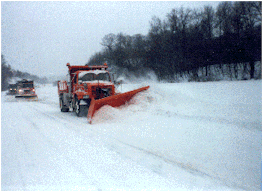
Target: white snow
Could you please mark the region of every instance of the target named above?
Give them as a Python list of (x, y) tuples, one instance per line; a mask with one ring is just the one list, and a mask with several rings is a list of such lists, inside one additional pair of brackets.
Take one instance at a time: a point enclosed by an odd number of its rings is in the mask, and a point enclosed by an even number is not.
[(103, 70), (92, 70), (88, 71), (81, 71), (79, 74), (79, 78), (80, 78), (87, 74), (91, 73), (97, 75), (103, 73), (107, 73), (107, 71)]
[(101, 80), (94, 80), (92, 81), (85, 81), (83, 82), (87, 82), (87, 83), (96, 85), (100, 84), (107, 85), (115, 85), (109, 81)]
[(86, 117), (77, 117), (73, 112), (61, 113), (58, 104), (57, 88), (50, 85), (43, 86), (36, 89), (39, 100), (30, 102), (15, 99), (2, 91), (1, 106), (1, 137), (2, 141), (1, 178), (2, 190), (138, 190), (164, 190), (168, 191), (185, 190), (228, 190), (262, 190), (262, 80), (253, 81), (190, 83), (163, 83), (149, 82), (141, 84), (123, 84), (119, 88), (122, 93), (150, 84), (149, 90), (138, 94), (127, 105), (116, 108), (105, 106), (95, 113), (92, 125), (88, 124)]

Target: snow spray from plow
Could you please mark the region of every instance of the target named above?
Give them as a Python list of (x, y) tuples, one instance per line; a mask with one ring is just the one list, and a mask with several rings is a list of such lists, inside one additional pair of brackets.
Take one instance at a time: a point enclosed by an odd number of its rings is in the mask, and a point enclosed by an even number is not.
[(127, 102), (136, 94), (149, 88), (149, 86), (147, 86), (138, 89), (123, 93), (119, 94), (118, 94), (104, 98), (98, 100), (92, 99), (90, 105), (88, 112), (87, 119), (88, 117), (88, 121), (91, 125), (92, 121), (92, 118), (95, 112), (105, 105), (109, 105), (113, 107), (118, 107), (125, 104)]

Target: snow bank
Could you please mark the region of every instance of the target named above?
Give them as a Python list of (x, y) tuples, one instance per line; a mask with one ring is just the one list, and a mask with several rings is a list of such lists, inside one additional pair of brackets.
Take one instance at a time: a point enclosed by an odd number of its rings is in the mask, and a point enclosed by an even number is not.
[[(176, 165), (188, 171), (218, 179), (228, 186), (233, 186), (245, 190), (256, 190), (261, 189), (261, 145), (262, 141), (261, 131), (262, 120), (261, 85), (261, 81), (241, 81), (239, 82), (219, 82), (167, 84), (151, 84), (150, 89), (139, 94), (130, 101), (128, 105), (117, 108), (105, 106), (95, 114), (94, 121), (94, 125), (99, 132), (103, 132), (107, 137), (115, 139), (130, 146), (144, 150)], [(139, 85), (126, 85), (125, 92), (138, 86)], [(135, 158), (133, 156), (120, 149), (120, 151), (131, 158)]]

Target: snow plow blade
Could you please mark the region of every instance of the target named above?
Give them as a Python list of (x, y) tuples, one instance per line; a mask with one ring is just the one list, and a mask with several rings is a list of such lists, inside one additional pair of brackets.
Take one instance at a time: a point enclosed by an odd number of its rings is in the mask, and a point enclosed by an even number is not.
[(89, 108), (87, 117), (90, 124), (92, 123), (92, 118), (95, 112), (100, 108), (105, 105), (109, 105), (113, 107), (118, 107), (124, 104), (130, 100), (134, 95), (149, 88), (149, 86), (147, 86), (138, 89), (123, 93), (118, 94), (104, 98), (96, 100), (94, 99), (91, 100), (90, 106)]
[(16, 95), (15, 98), (20, 98), (28, 100), (38, 100), (38, 99), (37, 95)]

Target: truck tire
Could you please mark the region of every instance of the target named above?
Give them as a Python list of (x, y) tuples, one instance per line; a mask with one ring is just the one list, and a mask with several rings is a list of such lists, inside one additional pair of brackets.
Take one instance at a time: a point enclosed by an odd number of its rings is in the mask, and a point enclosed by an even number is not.
[(86, 112), (87, 114), (87, 106), (78, 104), (81, 102), (76, 98), (74, 99), (75, 103), (74, 106), (74, 110), (77, 116), (80, 117), (87, 115)]
[(59, 103), (61, 112), (68, 112), (69, 110), (69, 108), (64, 105), (64, 102), (62, 98), (60, 96), (59, 101)]
[(75, 110), (74, 110), (77, 116), (79, 117), (81, 113), (81, 111), (78, 99), (75, 99)]

